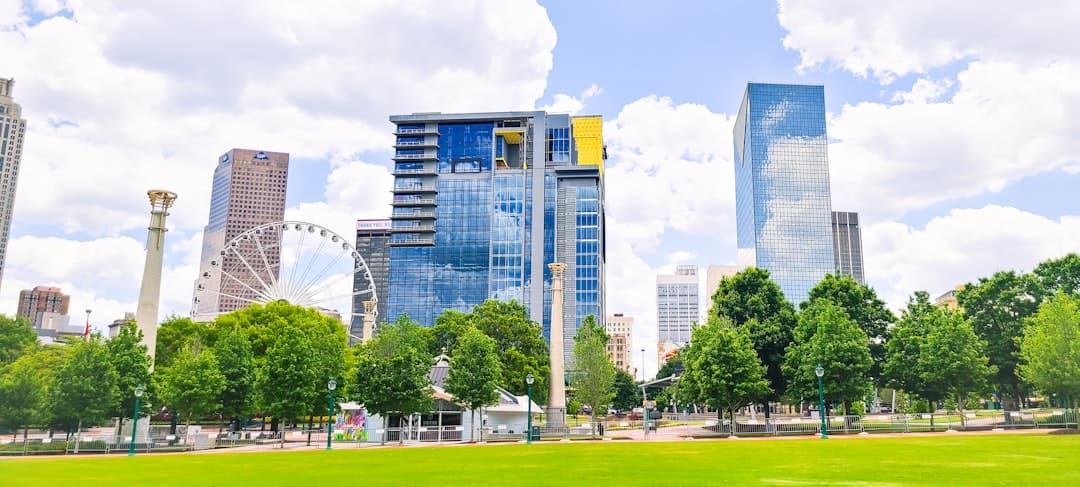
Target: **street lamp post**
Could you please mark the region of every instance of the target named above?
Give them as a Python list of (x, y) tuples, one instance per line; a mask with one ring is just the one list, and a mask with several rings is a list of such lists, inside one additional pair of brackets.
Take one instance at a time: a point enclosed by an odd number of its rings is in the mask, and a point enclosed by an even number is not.
[(532, 373), (528, 373), (525, 378), (527, 385), (527, 395), (528, 399), (527, 410), (527, 444), (531, 444), (532, 436), (532, 423), (531, 406), (532, 402), (531, 397), (531, 388), (535, 379)]
[(334, 391), (337, 385), (335, 379), (330, 379), (327, 384), (328, 392), (329, 390), (327, 428), (328, 432), (326, 449), (330, 450), (332, 446), (332, 438), (334, 419)]
[(90, 331), (90, 316), (92, 312), (92, 309), (86, 309), (86, 322), (84, 332), (84, 339), (87, 340), (89, 339)]
[(135, 403), (133, 414), (133, 420), (131, 440), (129, 444), (128, 456), (135, 456), (135, 445), (139, 410), (141, 397), (144, 393), (144, 389), (142, 385), (139, 385), (134, 389)]
[(825, 404), (823, 392), (823, 382), (822, 380), (824, 373), (823, 367), (819, 363), (814, 370), (816, 377), (817, 375), (819, 394), (819, 415), (821, 423), (821, 439), (828, 439), (826, 418), (825, 415)]

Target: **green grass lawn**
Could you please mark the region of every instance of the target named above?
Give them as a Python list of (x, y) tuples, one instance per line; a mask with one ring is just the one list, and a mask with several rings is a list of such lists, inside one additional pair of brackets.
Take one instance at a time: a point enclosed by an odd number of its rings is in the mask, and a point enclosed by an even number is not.
[(213, 454), (154, 455), (65, 458), (60, 457), (0, 460), (0, 484), (6, 487), (65, 485), (107, 486), (174, 485), (282, 486), (317, 485), (664, 485), (844, 485), (848, 486), (969, 485), (1080, 485), (1080, 435), (955, 435), (931, 437), (770, 440), (734, 440), (669, 442), (619, 442), (423, 448), (389, 448), (325, 451)]

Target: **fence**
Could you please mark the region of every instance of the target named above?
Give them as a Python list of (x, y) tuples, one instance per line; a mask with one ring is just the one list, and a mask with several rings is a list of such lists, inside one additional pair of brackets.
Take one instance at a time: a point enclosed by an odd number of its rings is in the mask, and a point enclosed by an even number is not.
[[(923, 414), (844, 416), (833, 416), (826, 418), (826, 431), (831, 434), (934, 432), (1029, 429), (1057, 429), (1078, 427), (1076, 410), (1053, 410), (1049, 411), (1014, 411), (989, 413), (983, 412), (965, 412), (962, 418), (960, 414)], [(700, 428), (687, 428), (686, 436), (772, 436), (821, 434), (821, 422), (819, 418), (796, 417), (775, 417), (768, 420), (753, 420), (737, 418), (733, 425), (730, 419), (718, 420), (706, 420)]]

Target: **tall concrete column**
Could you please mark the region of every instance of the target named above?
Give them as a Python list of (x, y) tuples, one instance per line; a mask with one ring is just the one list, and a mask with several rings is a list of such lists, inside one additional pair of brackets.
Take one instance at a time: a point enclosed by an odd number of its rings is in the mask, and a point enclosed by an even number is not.
[(372, 300), (363, 302), (364, 310), (362, 327), (362, 341), (366, 342), (372, 339), (375, 319), (375, 314), (376, 302)]
[(151, 206), (151, 216), (146, 247), (146, 255), (143, 275), (136, 314), (136, 323), (143, 336), (143, 342), (147, 347), (147, 351), (151, 359), (152, 368), (156, 350), (156, 332), (159, 308), (164, 246), (164, 238), (166, 230), (165, 224), (169, 209), (177, 197), (176, 193), (163, 190), (149, 190), (148, 194)]
[(547, 413), (548, 421), (548, 426), (564, 426), (566, 422), (566, 414), (563, 330), (563, 283), (566, 264), (562, 263), (552, 263), (548, 265), (552, 275), (552, 289), (549, 356), (550, 366), (550, 375)]

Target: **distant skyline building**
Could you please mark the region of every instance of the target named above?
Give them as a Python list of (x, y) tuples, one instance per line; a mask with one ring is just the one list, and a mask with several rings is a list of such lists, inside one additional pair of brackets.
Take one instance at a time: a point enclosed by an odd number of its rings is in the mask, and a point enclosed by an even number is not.
[[(284, 217), (289, 161), (289, 154), (284, 153), (233, 148), (221, 156), (214, 174), (208, 223), (204, 231), (200, 271), (211, 268), (210, 261), (219, 259), (222, 271), (247, 281), (247, 285), (257, 289), (259, 278), (269, 282), (271, 275), (255, 276), (235, 254), (221, 255), (224, 245), (244, 232), (262, 224), (282, 221)], [(218, 314), (238, 310), (250, 304), (246, 299), (253, 299), (253, 293), (244, 284), (230, 280), (221, 281), (223, 273), (216, 273), (217, 282), (201, 281), (207, 290), (198, 294), (200, 299), (195, 305), (194, 316), (197, 321), (209, 320)], [(266, 267), (277, 270), (280, 263), (280, 234), (276, 241), (272, 236), (259, 238), (264, 247), (270, 242)]]
[[(362, 219), (356, 221), (356, 237), (355, 248), (367, 265), (375, 285), (378, 301), (375, 334), (379, 324), (386, 322), (388, 301), (387, 294), (389, 284), (391, 220), (387, 219), (373, 220), (367, 220)], [(370, 295), (361, 295), (353, 297), (352, 310), (353, 314), (350, 325), (350, 343), (355, 343), (358, 339), (366, 339), (370, 337), (363, 337), (363, 302), (370, 299)], [(367, 285), (366, 279), (359, 272), (354, 278), (354, 289), (365, 289)]]
[(706, 276), (706, 293), (703, 299), (703, 308), (707, 314), (712, 305), (712, 298), (718, 288), (720, 281), (726, 277), (731, 277), (738, 273), (741, 269), (738, 265), (711, 265), (707, 267)]
[(0, 78), (0, 284), (2, 284), (3, 274), (6, 260), (7, 246), (9, 239), (19, 171), (21, 163), (21, 156), (26, 127), (26, 120), (22, 118), (21, 106), (13, 100), (14, 79), (6, 79)]
[(832, 211), (832, 222), (834, 257), (836, 275), (850, 276), (861, 284), (865, 284), (865, 279), (862, 246), (861, 229), (859, 223), (858, 212), (842, 212)]
[(700, 296), (698, 270), (696, 265), (678, 265), (673, 275), (660, 275), (656, 276), (657, 318), (658, 343), (671, 343), (681, 347), (690, 341), (691, 330), (694, 324), (700, 320), (700, 309), (699, 304)]
[(536, 111), (455, 114), (423, 113), (390, 116), (395, 126), (394, 182), (388, 299), (385, 321), (392, 321), (402, 314), (430, 327), (437, 316), (447, 309), (467, 311), (489, 298), (520, 301), (528, 310), (530, 319), (542, 325), (545, 337), (551, 336), (551, 273), (548, 263), (565, 263), (565, 297), (562, 312), (564, 351), (569, 363), (577, 328), (587, 315), (604, 318), (604, 208), (602, 119), (598, 116), (573, 116)]
[(35, 286), (32, 290), (20, 290), (17, 317), (25, 318), (31, 322), (35, 329), (49, 329), (60, 330), (67, 326), (69, 320), (68, 315), (70, 300), (70, 296), (63, 293), (60, 288), (47, 286)]
[(118, 336), (123, 326), (136, 320), (136, 314), (133, 312), (125, 312), (124, 318), (117, 319), (108, 325), (108, 337), (111, 338)]
[(796, 305), (806, 300), (808, 291), (827, 274), (836, 271), (833, 247), (831, 198), (827, 149), (824, 86), (748, 83), (734, 127), (738, 264), (766, 269), (789, 301)]
[(616, 368), (626, 371), (632, 375), (636, 375), (636, 369), (632, 366), (631, 355), (633, 348), (633, 343), (632, 338), (634, 318), (630, 316), (624, 316), (621, 312), (607, 317), (605, 321), (605, 332), (609, 335), (610, 339), (608, 346), (608, 352), (610, 357)]

